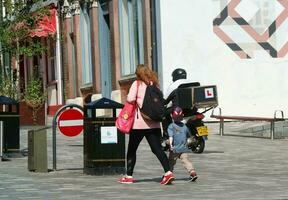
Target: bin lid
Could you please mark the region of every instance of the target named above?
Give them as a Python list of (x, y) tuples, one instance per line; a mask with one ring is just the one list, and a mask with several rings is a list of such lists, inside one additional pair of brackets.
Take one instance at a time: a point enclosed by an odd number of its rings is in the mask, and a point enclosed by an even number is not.
[(16, 105), (18, 102), (16, 100), (9, 97), (4, 96), (0, 96), (0, 104), (9, 105)]
[(89, 103), (83, 106), (89, 109), (95, 109), (99, 108), (100, 109), (105, 108), (103, 109), (107, 108), (114, 109), (118, 108), (122, 108), (125, 106), (122, 104), (107, 98), (104, 97), (100, 99)]

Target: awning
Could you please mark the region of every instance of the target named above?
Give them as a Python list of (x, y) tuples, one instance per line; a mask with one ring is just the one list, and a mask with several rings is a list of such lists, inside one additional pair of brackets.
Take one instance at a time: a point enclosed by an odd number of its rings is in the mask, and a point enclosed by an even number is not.
[(47, 37), (48, 35), (52, 35), (52, 36), (56, 34), (56, 19), (57, 11), (55, 8), (51, 8), (50, 11), (50, 15), (45, 16), (40, 20), (38, 21), (35, 29), (31, 31), (30, 36), (33, 37)]

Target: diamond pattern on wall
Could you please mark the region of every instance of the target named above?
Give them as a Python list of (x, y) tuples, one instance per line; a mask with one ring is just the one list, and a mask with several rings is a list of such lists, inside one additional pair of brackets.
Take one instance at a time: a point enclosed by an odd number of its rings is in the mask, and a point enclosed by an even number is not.
[[(231, 0), (228, 4), (214, 20), (213, 23), (213, 29), (215, 34), (232, 50), (241, 58), (245, 59), (249, 58), (264, 57), (262, 56), (277, 58), (281, 58), (286, 56), (288, 52), (288, 28), (287, 24), (288, 18), (288, 0)], [(237, 25), (237, 35), (233, 30)], [(239, 26), (242, 31), (239, 31)]]

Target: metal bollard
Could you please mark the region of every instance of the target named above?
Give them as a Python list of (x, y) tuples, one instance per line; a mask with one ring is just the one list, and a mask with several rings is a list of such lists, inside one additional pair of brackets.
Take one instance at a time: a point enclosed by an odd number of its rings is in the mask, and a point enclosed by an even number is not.
[(2, 161), (3, 155), (3, 129), (4, 129), (3, 125), (3, 121), (0, 121), (0, 163)]

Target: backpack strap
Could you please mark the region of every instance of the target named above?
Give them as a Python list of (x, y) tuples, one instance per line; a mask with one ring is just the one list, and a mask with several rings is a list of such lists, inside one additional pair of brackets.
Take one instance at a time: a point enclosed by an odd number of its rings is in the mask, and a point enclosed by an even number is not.
[(140, 84), (138, 80), (136, 81), (137, 89), (136, 94), (136, 98), (137, 100), (139, 86)]
[(139, 82), (141, 81), (137, 80), (136, 82), (137, 84), (136, 97), (135, 103), (137, 107), (136, 110), (136, 116), (138, 120), (138, 114), (139, 106), (137, 102), (138, 92), (139, 87), (140, 83)]

